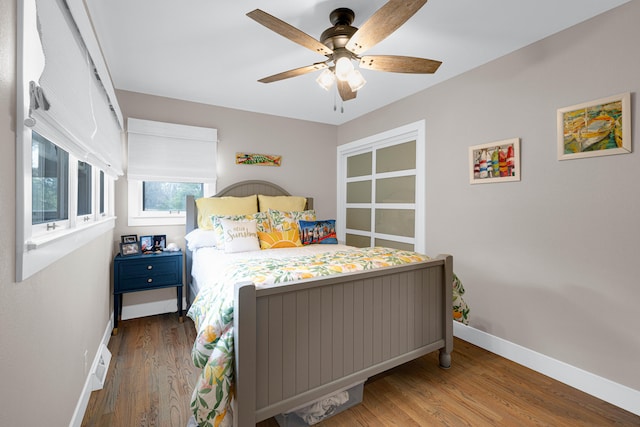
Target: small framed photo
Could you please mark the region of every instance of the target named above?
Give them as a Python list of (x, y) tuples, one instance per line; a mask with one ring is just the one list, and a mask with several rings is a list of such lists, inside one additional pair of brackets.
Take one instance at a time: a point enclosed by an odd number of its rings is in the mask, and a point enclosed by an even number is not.
[(148, 253), (153, 251), (154, 244), (153, 241), (153, 237), (155, 237), (150, 235), (148, 236), (141, 236), (140, 239), (140, 244), (142, 253)]
[(631, 137), (630, 92), (613, 96), (558, 109), (557, 114), (557, 150), (558, 160), (563, 160), (620, 154), (632, 153)]
[(131, 235), (122, 235), (121, 238), (121, 243), (130, 243), (137, 242), (138, 240), (136, 233)]
[(136, 241), (137, 242), (120, 243), (120, 252), (121, 256), (126, 256), (137, 255), (141, 254), (141, 250), (140, 243)]
[(520, 142), (519, 138), (513, 138), (469, 147), (469, 178), (471, 184), (494, 183), (499, 182), (520, 181)]
[(153, 238), (153, 247), (154, 251), (163, 251), (166, 247), (166, 235), (154, 235)]

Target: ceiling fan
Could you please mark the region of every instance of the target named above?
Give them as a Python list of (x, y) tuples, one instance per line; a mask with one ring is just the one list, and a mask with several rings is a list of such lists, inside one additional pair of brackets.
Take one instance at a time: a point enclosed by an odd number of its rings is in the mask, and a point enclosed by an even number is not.
[(302, 46), (325, 56), (326, 60), (266, 77), (257, 81), (264, 83), (270, 83), (324, 69), (316, 81), (327, 90), (336, 82), (339, 94), (344, 102), (356, 97), (357, 92), (366, 82), (360, 72), (353, 67), (352, 60), (359, 61), (360, 68), (388, 72), (426, 74), (435, 72), (441, 64), (441, 61), (405, 56), (382, 55), (360, 56), (365, 52), (394, 32), (419, 10), (428, 0), (390, 0), (373, 14), (359, 29), (351, 25), (355, 17), (354, 11), (347, 8), (339, 8), (332, 11), (329, 18), (333, 25), (322, 33), (319, 41), (300, 30), (281, 20), (259, 9), (250, 12), (246, 15), (271, 30)]

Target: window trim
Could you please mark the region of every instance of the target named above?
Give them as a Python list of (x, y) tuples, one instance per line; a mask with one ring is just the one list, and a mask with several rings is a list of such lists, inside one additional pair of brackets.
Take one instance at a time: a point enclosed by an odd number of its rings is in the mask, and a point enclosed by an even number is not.
[[(16, 235), (16, 281), (20, 282), (74, 251), (84, 244), (115, 228), (115, 217), (113, 208), (114, 192), (113, 178), (105, 173), (105, 216), (94, 215), (99, 208), (98, 197), (92, 197), (92, 209), (94, 213), (87, 222), (79, 219), (85, 216), (69, 215), (69, 219), (62, 221), (53, 221), (58, 227), (47, 231), (47, 223), (32, 225), (31, 192), (31, 129), (25, 126), (22, 132), (17, 132), (17, 166)], [(77, 212), (77, 170), (78, 158), (69, 152), (68, 184), (69, 194), (68, 208), (70, 212)], [(92, 185), (96, 185), (95, 180), (101, 170), (92, 163)]]
[[(186, 211), (143, 211), (143, 181), (128, 179), (128, 226), (144, 226), (167, 225), (186, 225)], [(216, 187), (215, 183), (203, 183), (203, 191), (205, 196), (209, 194), (215, 194)]]
[[(15, 282), (21, 282), (39, 272), (89, 242), (115, 229), (114, 201), (114, 187), (113, 182), (116, 178), (111, 170), (105, 174), (105, 216), (95, 217), (86, 226), (76, 227), (77, 169), (78, 153), (71, 152), (66, 148), (61, 146), (69, 155), (69, 200), (68, 204), (69, 227), (52, 230), (44, 233), (39, 233), (39, 226), (32, 226), (32, 154), (32, 130), (33, 120), (30, 115), (30, 96), (29, 81), (38, 81), (43, 65), (40, 58), (34, 57), (33, 52), (40, 44), (36, 22), (36, 7), (34, 1), (18, 2), (17, 15), (17, 47), (16, 122), (16, 236), (15, 244), (16, 258)], [(60, 147), (58, 130), (48, 125), (49, 132), (38, 131), (38, 133)], [(93, 174), (102, 168), (91, 160)], [(100, 208), (95, 203), (94, 211)]]

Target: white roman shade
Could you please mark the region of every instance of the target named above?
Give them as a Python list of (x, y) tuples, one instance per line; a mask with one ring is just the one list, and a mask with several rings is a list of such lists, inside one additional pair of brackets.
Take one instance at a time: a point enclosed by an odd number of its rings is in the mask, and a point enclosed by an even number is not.
[(44, 69), (38, 81), (31, 84), (31, 101), (29, 119), (24, 122), (35, 131), (52, 140), (57, 145), (81, 159), (90, 162), (114, 177), (123, 174), (123, 138), (122, 129), (115, 112), (119, 112), (115, 98), (109, 100), (102, 82), (96, 71), (89, 53), (66, 6), (62, 0), (36, 0), (41, 47), (44, 54)]
[(216, 164), (217, 130), (212, 128), (199, 127), (129, 118), (127, 122), (128, 132), (128, 163), (127, 176), (128, 180), (174, 182), (195, 182), (216, 184)]

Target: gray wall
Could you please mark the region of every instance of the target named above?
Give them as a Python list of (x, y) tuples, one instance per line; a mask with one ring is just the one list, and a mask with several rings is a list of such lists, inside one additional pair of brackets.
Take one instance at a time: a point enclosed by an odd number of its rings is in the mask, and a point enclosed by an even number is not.
[(68, 425), (85, 382), (84, 351), (88, 351), (89, 367), (94, 357), (110, 317), (109, 298), (110, 261), (112, 256), (112, 233), (107, 233), (26, 280), (15, 284), (15, 231), (16, 158), (15, 154), (16, 76), (16, 1), (1, 1), (0, 6), (0, 139), (2, 146), (0, 167), (0, 282), (0, 426)]
[[(640, 3), (635, 1), (406, 99), (339, 127), (338, 145), (421, 119), (426, 119), (427, 156), (427, 197), (426, 238), (428, 254), (453, 253), (455, 271), (460, 275), (467, 290), (466, 298), (471, 307), (471, 326), (640, 391), (640, 337), (636, 323), (640, 293), (639, 279), (640, 203), (637, 186), (640, 179), (640, 156), (637, 97), (640, 86), (640, 56), (638, 52)], [(623, 92), (632, 92), (633, 154), (561, 161), (556, 158), (556, 109)], [(470, 185), (468, 179), (468, 146), (516, 137), (521, 137), (522, 182)]]
[[(279, 117), (124, 91), (117, 91), (118, 102), (125, 117), (129, 117), (197, 126), (218, 128), (218, 191), (237, 181), (252, 179), (268, 180), (281, 186), (292, 194), (313, 197), (318, 218), (327, 219), (335, 217), (336, 205), (335, 193), (336, 183), (336, 168), (335, 145), (337, 130), (336, 126)], [(168, 242), (174, 242), (184, 247), (185, 226), (127, 227), (127, 183), (126, 176), (118, 180), (116, 187), (116, 239), (122, 234), (166, 234)], [(160, 301), (170, 301), (175, 299), (175, 292), (172, 288), (148, 292), (125, 294), (123, 298), (123, 317), (140, 312), (138, 308), (128, 312), (129, 307)], [(235, 165), (235, 152), (252, 152), (283, 155), (282, 165), (278, 167)]]

